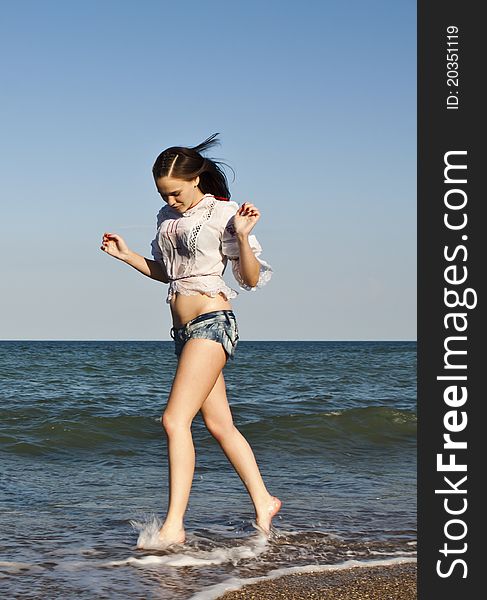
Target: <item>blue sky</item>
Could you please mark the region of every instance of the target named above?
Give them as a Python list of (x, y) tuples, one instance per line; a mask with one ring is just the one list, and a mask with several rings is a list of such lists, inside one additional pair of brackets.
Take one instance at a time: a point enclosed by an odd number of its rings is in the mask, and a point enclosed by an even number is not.
[[(133, 250), (149, 257), (160, 200), (152, 181), (151, 167), (157, 154), (170, 145), (195, 145), (219, 131), (222, 144), (209, 155), (227, 161), (237, 173), (228, 172), (234, 201), (255, 203), (262, 217), (254, 230), (275, 273), (268, 286), (251, 293), (243, 291), (233, 303), (243, 339), (312, 339), (323, 340), (416, 339), (416, 3), (411, 1), (230, 2), (102, 1), (21, 1), (1, 3), (0, 26), (2, 109), (0, 113), (1, 138), (2, 216), (1, 222), (2, 282), (1, 339), (169, 339), (170, 317), (165, 285), (151, 280), (99, 250), (103, 231), (119, 232)], [(229, 268), (224, 279), (234, 283)]]

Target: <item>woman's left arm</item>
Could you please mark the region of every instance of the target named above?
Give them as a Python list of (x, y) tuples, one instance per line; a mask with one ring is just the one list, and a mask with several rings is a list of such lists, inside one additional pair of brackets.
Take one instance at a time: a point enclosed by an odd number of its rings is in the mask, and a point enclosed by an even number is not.
[(242, 289), (253, 291), (265, 285), (270, 279), (272, 275), (272, 267), (264, 260), (260, 256), (262, 249), (255, 235), (250, 233), (260, 217), (260, 212), (253, 204), (245, 203), (234, 211), (236, 203), (232, 202), (229, 206), (230, 211), (225, 211), (224, 218), (227, 222), (222, 235), (222, 254), (232, 261), (232, 268), (234, 276)]
[(256, 224), (260, 217), (260, 211), (251, 203), (245, 202), (239, 208), (234, 217), (234, 224), (236, 236), (239, 248), (240, 273), (245, 284), (251, 287), (256, 286), (259, 279), (260, 269), (260, 264), (255, 257), (254, 253), (251, 248), (248, 237)]
[(244, 283), (250, 287), (255, 287), (259, 281), (260, 271), (260, 264), (255, 255), (249, 243), (248, 234), (237, 234), (237, 241), (239, 248), (239, 267), (241, 276)]

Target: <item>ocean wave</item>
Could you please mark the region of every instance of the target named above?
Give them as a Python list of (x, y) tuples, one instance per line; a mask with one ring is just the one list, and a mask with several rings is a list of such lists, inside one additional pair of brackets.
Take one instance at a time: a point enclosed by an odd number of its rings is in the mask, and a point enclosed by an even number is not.
[[(378, 407), (366, 407), (306, 414), (292, 414), (263, 417), (259, 420), (238, 425), (239, 429), (255, 442), (274, 444), (302, 444), (303, 439), (317, 445), (328, 441), (340, 439), (346, 442), (365, 442), (373, 444), (388, 444), (416, 440), (416, 414), (412, 411)], [(114, 454), (120, 446), (125, 452), (130, 451), (132, 442), (134, 452), (140, 441), (159, 440), (163, 433), (160, 416), (121, 415), (117, 416), (84, 414), (78, 411), (77, 415), (71, 413), (70, 418), (39, 418), (29, 419), (25, 416), (14, 421), (9, 419), (8, 431), (0, 432), (1, 448), (6, 451), (22, 455), (30, 454), (37, 455), (54, 451), (71, 451), (75, 449), (92, 449), (110, 444)], [(210, 437), (199, 417), (192, 432), (202, 443)]]
[(416, 440), (416, 431), (417, 417), (415, 412), (403, 409), (395, 409), (379, 406), (370, 407), (336, 410), (311, 414), (292, 414), (275, 416), (243, 426), (242, 430), (252, 432), (253, 437), (261, 435), (276, 441), (291, 442), (296, 436), (317, 442), (332, 439), (359, 439), (378, 444)]
[(125, 415), (115, 416), (99, 416), (78, 414), (77, 418), (73, 415), (70, 419), (53, 417), (29, 420), (25, 417), (15, 425), (11, 421), (8, 428), (9, 437), (4, 439), (1, 449), (11, 453), (24, 455), (28, 454), (37, 455), (60, 451), (65, 451), (70, 453), (75, 449), (93, 449), (107, 445), (112, 447), (114, 452), (121, 447), (125, 452), (130, 451), (130, 442), (137, 444), (141, 441), (155, 439), (161, 435), (160, 417), (158, 428), (155, 417)]

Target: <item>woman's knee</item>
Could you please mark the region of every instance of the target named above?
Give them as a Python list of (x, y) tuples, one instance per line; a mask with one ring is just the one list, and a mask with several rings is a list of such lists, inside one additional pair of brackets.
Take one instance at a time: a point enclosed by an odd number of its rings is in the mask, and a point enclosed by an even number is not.
[(210, 433), (217, 441), (221, 442), (230, 437), (234, 435), (237, 430), (235, 426), (232, 421), (225, 423), (219, 422), (215, 422), (210, 420), (206, 420), (205, 424), (207, 428)]
[(186, 417), (181, 416), (174, 414), (172, 411), (166, 410), (163, 413), (161, 420), (162, 425), (168, 435), (182, 431), (186, 431), (191, 429), (192, 420), (190, 420)]

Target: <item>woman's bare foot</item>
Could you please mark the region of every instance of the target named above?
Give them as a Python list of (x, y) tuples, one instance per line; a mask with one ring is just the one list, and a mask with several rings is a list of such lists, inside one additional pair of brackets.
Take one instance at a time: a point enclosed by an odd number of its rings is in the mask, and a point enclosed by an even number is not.
[(183, 525), (169, 524), (165, 524), (159, 528), (149, 529), (140, 533), (136, 548), (144, 550), (153, 549), (159, 549), (166, 548), (173, 544), (182, 544), (185, 540), (185, 531)]
[(184, 543), (186, 538), (185, 531), (183, 526), (178, 526), (168, 525), (164, 524), (159, 531), (158, 538), (160, 542), (167, 545), (174, 544), (180, 544)]
[(270, 532), (270, 530), (272, 519), (279, 511), (281, 507), (282, 503), (278, 497), (270, 496), (267, 502), (263, 506), (258, 508), (257, 513), (256, 523), (258, 527), (262, 530), (268, 535)]

